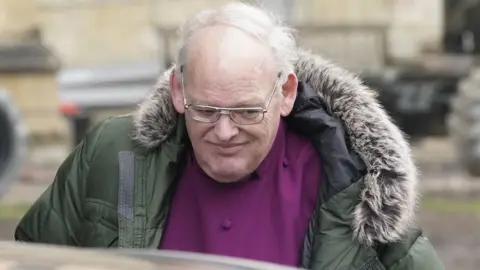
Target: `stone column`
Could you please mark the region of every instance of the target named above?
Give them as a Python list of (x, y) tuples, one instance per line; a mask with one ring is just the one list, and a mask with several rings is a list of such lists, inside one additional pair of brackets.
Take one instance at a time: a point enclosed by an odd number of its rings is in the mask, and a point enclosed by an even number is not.
[(59, 96), (56, 78), (57, 71), (60, 67), (60, 62), (51, 51), (43, 44), (39, 23), (40, 17), (36, 0), (0, 0), (0, 88), (8, 94), (15, 105), (19, 108), (23, 122), (25, 122), (30, 138), (55, 139), (68, 134), (67, 124), (59, 112)]

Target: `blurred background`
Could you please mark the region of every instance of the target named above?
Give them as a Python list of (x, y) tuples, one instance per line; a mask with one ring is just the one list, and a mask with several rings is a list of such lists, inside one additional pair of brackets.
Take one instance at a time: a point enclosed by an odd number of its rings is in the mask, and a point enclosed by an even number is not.
[[(420, 169), (420, 187), (423, 194), (420, 204), (419, 221), (442, 258), (448, 269), (473, 270), (480, 265), (480, 186), (480, 64), (477, 60), (480, 49), (480, 0), (265, 0), (263, 5), (296, 27), (300, 44), (333, 60), (360, 75), (368, 85), (378, 90), (380, 101), (411, 141), (415, 158)], [(59, 165), (92, 124), (110, 116), (132, 111), (152, 87), (157, 77), (172, 61), (178, 42), (175, 29), (186, 19), (199, 10), (224, 4), (227, 0), (0, 0), (0, 239), (12, 240), (14, 227), (28, 207), (52, 181)]]

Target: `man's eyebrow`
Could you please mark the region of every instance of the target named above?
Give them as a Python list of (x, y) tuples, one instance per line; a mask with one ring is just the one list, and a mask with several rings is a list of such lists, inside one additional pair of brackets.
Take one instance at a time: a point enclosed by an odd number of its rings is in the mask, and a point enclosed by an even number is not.
[(233, 104), (229, 107), (235, 108), (252, 107), (262, 107), (264, 106), (263, 101), (253, 100), (246, 100), (242, 101), (239, 101)]
[(254, 108), (252, 107), (259, 108), (263, 108), (264, 105), (265, 107), (264, 101), (253, 100), (246, 100), (238, 101), (232, 104), (227, 107), (220, 106), (217, 104), (213, 104), (207, 101), (194, 98), (193, 104), (198, 105), (202, 105), (215, 107), (230, 108)]

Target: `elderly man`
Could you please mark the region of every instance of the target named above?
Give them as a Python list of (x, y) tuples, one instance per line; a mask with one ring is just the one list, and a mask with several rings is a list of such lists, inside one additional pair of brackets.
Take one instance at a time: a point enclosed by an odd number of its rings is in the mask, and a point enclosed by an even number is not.
[(373, 93), (352, 75), (316, 56), (298, 49), (290, 29), (274, 20), (258, 8), (238, 3), (223, 6), (215, 10), (201, 12), (185, 25), (177, 65), (165, 73), (152, 93), (134, 114), (108, 119), (92, 130), (61, 166), (54, 182), (29, 210), (16, 229), (15, 238), (19, 241), (43, 242), (77, 246), (152, 248), (200, 252), (247, 258), (312, 269), (444, 269), (433, 248), (413, 221), (417, 198), (416, 173), (407, 142), (376, 101)]

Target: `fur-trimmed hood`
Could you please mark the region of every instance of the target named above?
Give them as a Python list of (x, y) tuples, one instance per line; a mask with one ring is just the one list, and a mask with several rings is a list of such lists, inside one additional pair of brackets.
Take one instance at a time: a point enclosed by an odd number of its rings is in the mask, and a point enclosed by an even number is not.
[[(366, 87), (356, 76), (316, 55), (303, 51), (299, 51), (299, 60), (296, 66), (297, 78), (316, 90), (319, 96), (327, 106), (327, 110), (334, 116), (342, 121), (345, 127), (352, 146), (362, 158), (366, 165), (368, 170), (359, 202), (355, 208), (353, 226), (355, 239), (368, 246), (378, 243), (387, 243), (399, 240), (408, 230), (413, 220), (417, 201), (417, 172), (410, 153), (410, 148), (402, 133), (392, 122), (375, 98), (375, 92)], [(161, 144), (176, 128), (176, 114), (172, 104), (169, 87), (169, 75), (172, 69), (168, 69), (159, 80), (155, 88), (140, 106), (134, 117), (135, 125), (134, 136), (137, 143), (148, 149), (154, 148)]]

